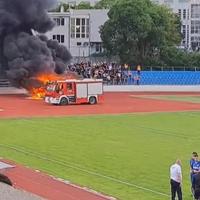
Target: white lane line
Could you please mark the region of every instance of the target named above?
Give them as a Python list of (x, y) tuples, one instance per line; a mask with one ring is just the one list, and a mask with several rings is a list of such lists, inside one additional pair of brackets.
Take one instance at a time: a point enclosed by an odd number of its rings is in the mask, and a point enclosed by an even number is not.
[(45, 160), (49, 162), (58, 164), (58, 165), (71, 168), (76, 170), (81, 171), (88, 174), (103, 178), (118, 183), (129, 186), (134, 187), (141, 190), (147, 191), (153, 193), (157, 195), (168, 197), (170, 197), (170, 195), (165, 193), (150, 189), (150, 188), (143, 187), (132, 183), (108, 176), (95, 172), (85, 169), (82, 168), (78, 166), (74, 166), (77, 164), (71, 163), (62, 162), (60, 161), (48, 158), (40, 154), (37, 154), (23, 150), (22, 150), (18, 148), (5, 145), (0, 144), (0, 148), (1, 147), (13, 150), (28, 155), (38, 158), (42, 160)]

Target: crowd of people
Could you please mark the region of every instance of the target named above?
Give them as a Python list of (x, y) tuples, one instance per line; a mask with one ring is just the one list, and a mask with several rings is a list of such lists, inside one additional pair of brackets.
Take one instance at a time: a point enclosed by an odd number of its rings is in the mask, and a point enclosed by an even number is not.
[[(194, 200), (200, 200), (200, 161), (197, 152), (193, 152), (192, 155), (190, 162), (190, 173), (191, 189), (192, 195)], [(181, 166), (181, 162), (182, 161), (178, 160), (170, 167), (170, 175), (171, 193), (171, 199), (174, 200), (175, 200), (177, 193), (178, 199), (178, 200), (182, 200), (182, 175)]]
[(114, 63), (102, 63), (92, 64), (89, 62), (85, 63), (80, 63), (72, 64), (68, 66), (68, 70), (75, 72), (80, 76), (84, 78), (88, 78), (101, 79), (103, 80), (104, 84), (111, 85), (121, 85), (134, 84), (139, 85), (140, 83), (141, 73), (141, 67), (139, 64), (136, 68), (136, 70), (133, 74), (128, 65), (121, 65)]

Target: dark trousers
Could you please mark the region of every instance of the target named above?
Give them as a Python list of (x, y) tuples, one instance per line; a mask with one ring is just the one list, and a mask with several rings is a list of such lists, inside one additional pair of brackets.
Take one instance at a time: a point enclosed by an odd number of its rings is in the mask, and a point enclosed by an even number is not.
[(176, 194), (176, 192), (178, 196), (178, 200), (182, 200), (182, 192), (181, 188), (180, 183), (177, 182), (171, 179), (170, 181), (171, 187), (171, 200), (175, 200)]

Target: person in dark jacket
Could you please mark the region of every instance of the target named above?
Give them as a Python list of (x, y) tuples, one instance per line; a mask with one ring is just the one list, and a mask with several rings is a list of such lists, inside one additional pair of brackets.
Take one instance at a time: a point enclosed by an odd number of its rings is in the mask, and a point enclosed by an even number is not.
[(194, 191), (194, 196), (196, 200), (200, 200), (200, 172), (196, 174), (193, 178), (193, 182), (192, 183)]

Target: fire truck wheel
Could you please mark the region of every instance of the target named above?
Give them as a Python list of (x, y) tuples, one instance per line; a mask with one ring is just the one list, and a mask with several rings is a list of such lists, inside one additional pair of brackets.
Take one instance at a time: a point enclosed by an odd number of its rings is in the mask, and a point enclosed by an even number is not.
[(68, 99), (64, 97), (62, 99), (61, 97), (60, 104), (61, 105), (67, 105), (68, 103)]
[(93, 105), (97, 103), (96, 97), (93, 96), (89, 98), (89, 102), (92, 106)]

